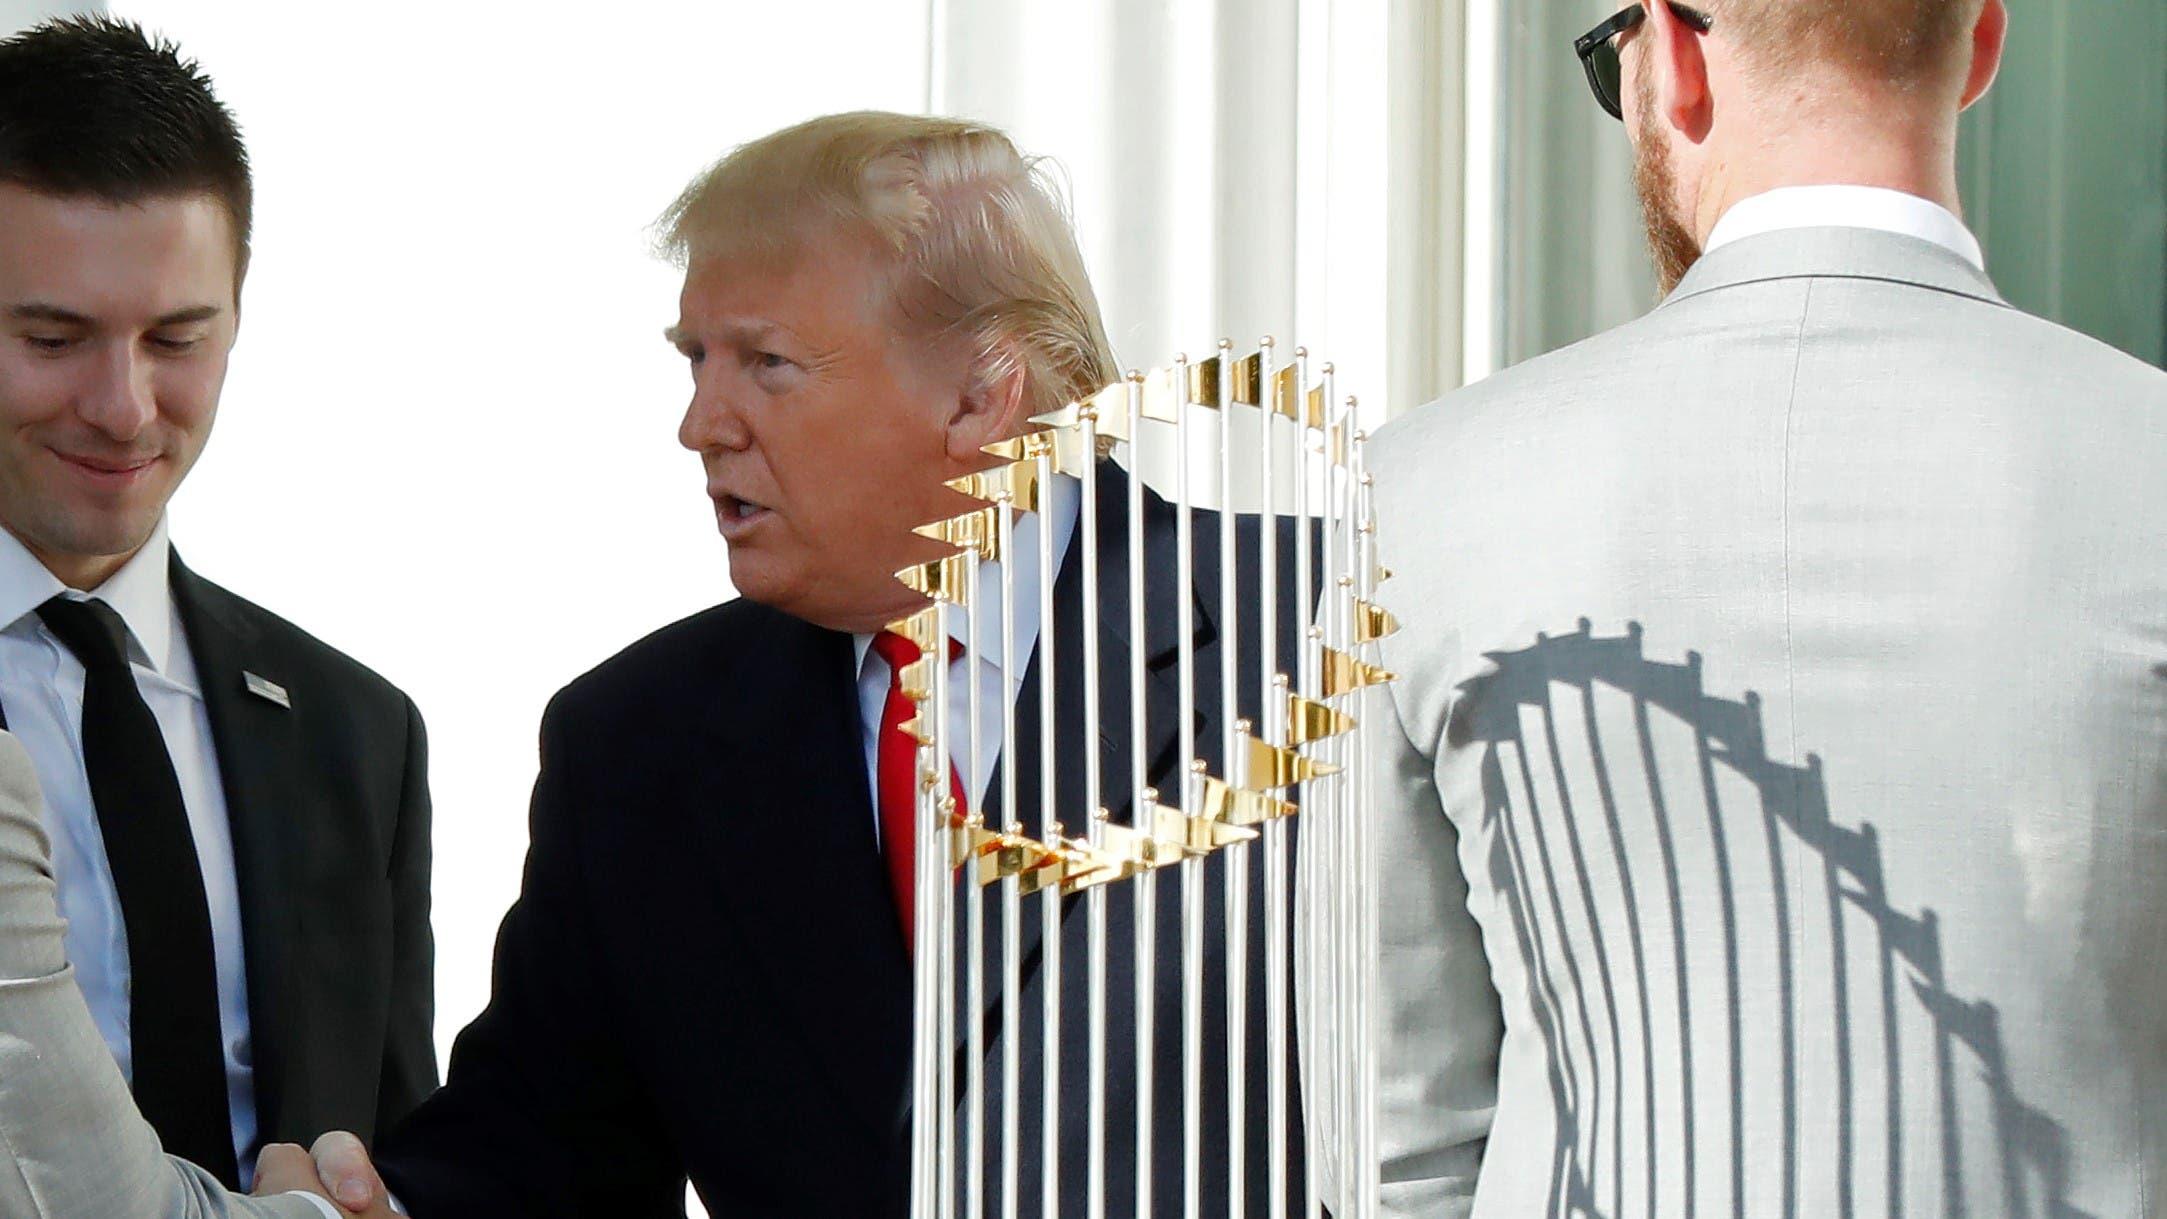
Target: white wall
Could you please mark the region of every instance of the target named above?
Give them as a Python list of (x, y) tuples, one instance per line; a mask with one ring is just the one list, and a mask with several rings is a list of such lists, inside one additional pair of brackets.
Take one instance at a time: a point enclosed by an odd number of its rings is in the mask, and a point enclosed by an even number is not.
[(784, 5), (693, 0), (617, 8), (442, 4), (308, 5), (228, 0), (124, 0), (112, 9), (171, 35), (210, 72), (245, 127), (259, 186), (255, 258), (223, 414), (204, 461), (174, 503), (175, 541), (193, 565), (376, 668), (420, 703), (433, 738), (439, 1038), (442, 1047), (485, 1001), (494, 928), (516, 892), (540, 711), (554, 689), (651, 629), (731, 595), (698, 464), (673, 438), (689, 381), (659, 331), (675, 318), (676, 271), (648, 256), (646, 227), (697, 169), (738, 142), (819, 112), (865, 106), (916, 110), (923, 101), (923, 10), (888, 0), (802, 0)]
[(101, 0), (0, 0), (0, 38), (56, 15), (93, 13), (103, 11), (105, 7)]

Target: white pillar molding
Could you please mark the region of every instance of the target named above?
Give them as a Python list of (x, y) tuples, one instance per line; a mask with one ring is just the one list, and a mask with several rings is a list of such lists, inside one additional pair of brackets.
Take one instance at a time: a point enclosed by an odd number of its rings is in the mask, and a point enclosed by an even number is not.
[[(1265, 335), (1306, 347), (1339, 367), (1341, 393), (1360, 397), (1369, 424), (1428, 400), (1458, 382), (1460, 359), (1461, 104), (1450, 83), (1458, 79), (1461, 0), (1113, 0), (1093, 5), (1019, 4), (1011, 0), (928, 0), (928, 109), (990, 121), (1008, 131), (1027, 152), (1052, 157), (1068, 182), (1081, 241), (1120, 360), (1139, 367), (1163, 363), (1180, 350), (1201, 357), (1223, 336), (1246, 354)], [(1197, 467), (1204, 487), (1216, 472)]]
[(1461, 384), (1481, 379), (1500, 368), (1504, 354), (1501, 326), (1504, 309), (1503, 255), (1500, 232), (1504, 214), (1504, 81), (1503, 0), (1466, 0), (1464, 46), (1463, 134), (1465, 139), (1463, 239), (1464, 277)]
[(1462, 234), (1469, 226), (1474, 111), (1462, 82), (1469, 72), (1468, 0), (1395, 0), (1391, 52), (1396, 57), (1390, 75), (1389, 124), (1394, 146), (1388, 151), (1387, 366), (1386, 406), (1393, 414), (1414, 408), (1463, 383), (1468, 298), (1463, 286), (1472, 268)]

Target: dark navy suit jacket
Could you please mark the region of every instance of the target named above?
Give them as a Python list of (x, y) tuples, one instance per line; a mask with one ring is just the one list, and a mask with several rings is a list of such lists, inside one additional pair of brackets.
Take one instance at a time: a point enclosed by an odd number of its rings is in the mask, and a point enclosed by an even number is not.
[[(912, 966), (874, 836), (851, 637), (739, 600), (662, 629), (564, 689), (545, 715), (523, 891), (499, 932), (491, 1004), (457, 1039), (445, 1085), (377, 1149), (382, 1173), (417, 1219), (679, 1216), (688, 1175), (713, 1216), (902, 1216), (907, 1212)], [(1148, 719), (1152, 779), (1170, 794), (1178, 782), (1177, 595), (1195, 596), (1199, 753), (1216, 764), (1220, 734), (1217, 517), (1195, 515), (1196, 584), (1171, 580), (1177, 512), (1146, 492)], [(1099, 476), (1104, 801), (1117, 821), (1129, 818), (1128, 604), (1126, 479), (1109, 464)], [(1134, 884), (1110, 889), (1108, 1215), (1134, 1213)], [(1158, 886), (1154, 1160), (1162, 1186), (1153, 1211), (1179, 1214), (1182, 1152), (1178, 884), (1167, 871)], [(1081, 1216), (1085, 1201), (1085, 908), (1075, 897), (1064, 901), (1062, 1209)], [(1081, 529), (1055, 581), (1056, 720), (1067, 728), (1054, 780), (1072, 833), (1082, 828)], [(1207, 863), (1206, 1212), (1225, 1213), (1223, 856)], [(1250, 923), (1249, 1214), (1264, 1214), (1263, 911), (1253, 900)], [(1024, 1069), (1028, 1088), (1040, 1075), (1041, 897), (1025, 903)], [(1038, 1109), (1023, 1110), (1021, 1212), (1038, 1214)], [(1022, 821), (1037, 826), (1037, 749), (1025, 746), (1017, 777)], [(998, 970), (987, 978), (988, 1080), (998, 1079), (1001, 1011)], [(1020, 740), (1036, 741), (1039, 700), (1036, 656), (1019, 699)], [(1256, 605), (1255, 518), (1239, 521), (1245, 605)], [(1292, 668), (1293, 581), (1283, 557), (1281, 654)], [(989, 953), (1000, 943), (997, 889), (987, 890)], [(999, 1121), (989, 1118), (988, 1177), (997, 1178)], [(1255, 613), (1244, 613), (1246, 669), (1257, 655)], [(1257, 682), (1248, 680), (1240, 714), (1256, 718)], [(1248, 867), (1261, 879), (1264, 852), (1246, 851)]]

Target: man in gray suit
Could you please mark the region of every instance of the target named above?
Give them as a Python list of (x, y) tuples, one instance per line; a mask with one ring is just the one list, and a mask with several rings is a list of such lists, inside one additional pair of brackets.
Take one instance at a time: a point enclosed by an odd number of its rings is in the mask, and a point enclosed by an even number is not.
[(1701, 11), (1656, 0), (1629, 8), (1580, 43), (1598, 99), (1624, 119), (1669, 297), (1646, 318), (1463, 391), (1384, 430), (1371, 447), (1388, 605), (1404, 622), (1384, 658), (1401, 679), (1371, 703), (1380, 820), (1382, 1181), (1383, 1213), (1429, 1216), (2167, 1215), (2167, 375), (2003, 303), (1956, 211), (1955, 122), (1994, 77), (2008, 20), (2001, 0), (1730, 0)]

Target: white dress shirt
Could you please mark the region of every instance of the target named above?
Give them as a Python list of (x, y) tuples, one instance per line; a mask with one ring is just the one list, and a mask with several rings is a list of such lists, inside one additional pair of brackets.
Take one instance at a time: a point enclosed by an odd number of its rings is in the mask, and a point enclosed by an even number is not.
[(1755, 235), (1789, 229), (1819, 227), (1842, 227), (1874, 229), (1915, 237), (1948, 249), (1982, 271), (1985, 267), (1981, 244), (1959, 217), (1937, 203), (1908, 193), (1885, 188), (1850, 185), (1817, 185), (1778, 188), (1737, 202), (1721, 218), (1704, 243), (1704, 253)]
[[(81, 725), (86, 672), (79, 659), (50, 633), (35, 611), (53, 596), (91, 599), (69, 590), (10, 533), (0, 528), (0, 701), (10, 730), (28, 750), (42, 788), (68, 959), (96, 1024), (125, 1077), (132, 1078), (129, 958), (125, 924), (92, 798), (84, 759)], [(254, 1175), (250, 1157), (257, 1135), (246, 973), (231, 827), (209, 720), (194, 662), (171, 595), (167, 526), (162, 520), (147, 545), (92, 595), (116, 611), (129, 630), (128, 650), (137, 686), (162, 730), (187, 810), (208, 902), (233, 1138), (244, 1184)]]
[[(1074, 479), (1056, 478), (1051, 495), (1055, 548), (1051, 564), (1041, 562), (1038, 515), (1019, 514), (1013, 531), (1011, 559), (1015, 569), (1014, 653), (1018, 663), (1011, 667), (1003, 650), (1001, 563), (982, 563), (980, 588), (975, 598), (979, 621), (974, 640), (970, 610), (952, 606), (947, 620), (951, 637), (964, 645), (964, 654), (950, 664), (948, 687), (951, 722), (959, 739), (969, 736), (970, 681), (976, 679), (980, 702), (979, 728), (968, 758), (950, 755), (972, 810), (981, 808), (1003, 745), (1002, 690), (1005, 683), (1010, 704), (1020, 697), (1024, 669), (1035, 647), (1041, 625), (1039, 589), (1047, 571), (1058, 571), (1079, 519), (1080, 486)], [(873, 634), (855, 635), (864, 750), (878, 844), (878, 735), (891, 681), (890, 667), (872, 648)]]

